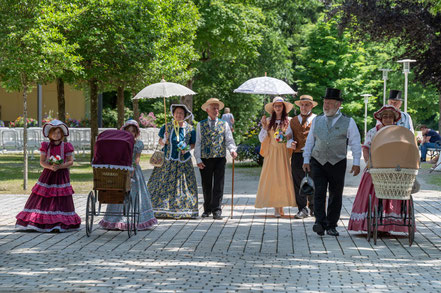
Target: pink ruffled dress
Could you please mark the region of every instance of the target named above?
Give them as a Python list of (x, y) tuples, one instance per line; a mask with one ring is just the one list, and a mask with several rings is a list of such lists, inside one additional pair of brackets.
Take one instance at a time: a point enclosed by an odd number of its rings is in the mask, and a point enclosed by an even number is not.
[[(76, 215), (72, 196), (74, 191), (70, 183), (69, 169), (60, 169), (55, 172), (45, 168), (39, 178), (37, 182), (32, 189), (32, 192), (25, 205), (24, 210), (17, 215), (16, 228), (20, 230), (35, 230), (41, 232), (50, 232), (57, 230), (61, 232), (65, 232), (79, 229), (81, 222), (80, 216)], [(74, 147), (69, 143), (62, 143), (58, 145), (46, 142), (43, 142), (39, 151), (47, 157), (59, 155), (64, 161), (67, 156), (73, 156)]]

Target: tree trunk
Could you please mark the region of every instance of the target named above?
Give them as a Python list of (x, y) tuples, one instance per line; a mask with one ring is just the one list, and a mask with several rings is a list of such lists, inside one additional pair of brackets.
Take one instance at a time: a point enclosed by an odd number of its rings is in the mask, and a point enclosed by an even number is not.
[(93, 78), (93, 79), (89, 80), (90, 94), (90, 111), (91, 111), (90, 115), (91, 137), (91, 160), (93, 160), (94, 153), (94, 149), (96, 138), (98, 134), (98, 84), (97, 79)]
[(124, 123), (124, 86), (118, 86), (117, 91), (117, 105), (118, 119), (118, 123), (117, 127), (118, 129), (122, 127)]
[[(193, 97), (192, 95), (188, 95), (180, 98), (180, 103), (182, 104), (184, 104), (190, 109), (188, 110), (193, 111)], [(193, 81), (195, 80), (191, 79), (187, 81), (187, 87), (191, 89), (192, 89)]]
[(24, 169), (23, 176), (24, 174), (23, 190), (27, 190), (28, 178), (28, 165), (27, 144), (27, 115), (28, 117), (27, 110), (27, 95), (28, 87), (25, 85), (23, 89), (23, 118), (24, 122), (23, 133), (23, 146), (24, 164), (23, 171)]
[[(139, 120), (140, 115), (139, 108), (139, 100), (137, 99), (133, 100), (132, 99), (133, 106), (134, 118), (138, 123), (139, 125), (140, 123), (140, 118)], [(135, 93), (131, 95), (134, 96), (137, 94)]]
[(58, 78), (56, 80), (57, 86), (57, 90), (58, 110), (58, 119), (64, 122), (66, 122), (65, 103), (65, 99), (64, 82), (62, 78)]

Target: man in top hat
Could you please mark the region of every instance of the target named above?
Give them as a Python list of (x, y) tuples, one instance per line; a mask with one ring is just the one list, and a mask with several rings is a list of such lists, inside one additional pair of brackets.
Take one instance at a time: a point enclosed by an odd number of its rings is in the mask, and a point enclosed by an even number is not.
[[(401, 111), (400, 109), (403, 101), (401, 98), (402, 92), (398, 90), (390, 90), (390, 92), (388, 102), (389, 105), (393, 105), (396, 109)], [(414, 129), (412, 121), (410, 115), (404, 112), (401, 112), (401, 118), (397, 123), (397, 125), (405, 127), (412, 131), (414, 134)], [(377, 121), (377, 124), (381, 123)]]
[(295, 101), (295, 103), (300, 109), (300, 114), (290, 120), (290, 124), (286, 133), (288, 137), (287, 147), (293, 149), (291, 160), (291, 170), (293, 179), (295, 195), (298, 208), (298, 212), (294, 217), (298, 219), (302, 219), (307, 217), (313, 213), (313, 197), (308, 198), (305, 194), (299, 192), (302, 179), (305, 177), (305, 173), (303, 169), (303, 152), (313, 119), (318, 115), (313, 114), (312, 109), (318, 104), (310, 95), (302, 95), (299, 100)]
[(236, 147), (231, 130), (227, 122), (218, 119), (219, 111), (225, 106), (222, 102), (216, 98), (211, 98), (203, 104), (201, 108), (208, 113), (208, 118), (198, 123), (196, 131), (196, 141), (194, 153), (201, 175), (204, 200), (204, 211), (202, 215), (203, 219), (213, 213), (213, 219), (221, 219), (221, 205), (223, 197), (225, 167), (226, 161), (226, 151), (228, 150), (233, 158), (237, 157)]
[[(353, 165), (350, 172), (355, 176), (359, 174), (360, 170), (361, 145), (359, 132), (354, 120), (342, 114), (339, 109), (343, 100), (341, 97), (341, 91), (337, 89), (327, 88), (324, 98), (323, 107), (324, 114), (317, 116), (313, 121), (306, 142), (303, 154), (304, 160), (303, 168), (305, 172), (311, 172), (311, 176), (315, 184), (314, 207), (314, 212), (316, 219), (312, 230), (322, 237), (326, 229), (327, 234), (333, 236), (340, 235), (336, 229), (340, 216), (342, 204), (342, 198), (347, 161), (347, 149), (348, 143), (351, 148), (353, 157)], [(329, 198), (326, 210), (326, 195), (329, 185)]]

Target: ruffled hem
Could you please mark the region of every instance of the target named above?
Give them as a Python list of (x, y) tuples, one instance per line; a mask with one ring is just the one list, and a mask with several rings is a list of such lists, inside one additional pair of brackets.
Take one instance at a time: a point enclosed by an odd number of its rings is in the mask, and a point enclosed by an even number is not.
[(66, 186), (58, 187), (50, 187), (42, 186), (40, 182), (36, 182), (38, 183), (32, 188), (32, 193), (45, 197), (51, 197), (66, 196), (70, 196), (74, 194), (74, 190), (70, 184)]
[(69, 215), (65, 212), (53, 212), (49, 213), (44, 211), (33, 210), (33, 212), (22, 211), (16, 216), (17, 222), (20, 221), (27, 223), (31, 223), (44, 225), (63, 224), (61, 225), (72, 226), (70, 225), (76, 226), (81, 224), (81, 219), (75, 212)]
[[(128, 227), (127, 223), (121, 222), (119, 222), (115, 223), (106, 221), (103, 219), (98, 223), (103, 229), (112, 230), (119, 230), (126, 231)], [(157, 220), (158, 219), (154, 218), (150, 220), (142, 223), (137, 224), (137, 230), (147, 230), (152, 228), (153, 226), (158, 224)]]
[[(383, 219), (383, 224), (389, 224), (387, 225), (379, 225), (378, 227), (378, 231), (387, 232), (401, 232), (408, 233), (408, 228), (407, 226), (403, 226), (395, 225), (393, 224), (401, 224), (396, 221), (394, 221)], [(363, 231), (367, 232), (367, 219), (365, 220), (350, 220), (348, 226), (348, 230), (353, 231)]]
[(32, 230), (40, 232), (67, 232), (76, 231), (80, 229), (80, 224), (76, 225), (66, 225), (58, 223), (53, 225), (49, 225), (34, 223), (30, 223), (18, 220), (15, 226), (16, 229), (20, 231), (25, 230)]
[(129, 166), (118, 165), (104, 164), (92, 164), (92, 167), (95, 168), (102, 168), (117, 169), (124, 170), (133, 171), (133, 167)]

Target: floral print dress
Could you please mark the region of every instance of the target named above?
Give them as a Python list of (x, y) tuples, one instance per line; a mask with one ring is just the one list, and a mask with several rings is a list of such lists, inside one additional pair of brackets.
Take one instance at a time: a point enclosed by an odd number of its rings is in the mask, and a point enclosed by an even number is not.
[[(151, 176), (148, 182), (148, 189), (152, 197), (152, 203), (156, 218), (172, 218), (176, 219), (185, 218), (198, 218), (198, 196), (196, 179), (190, 152), (183, 154), (178, 148), (178, 144), (183, 141), (188, 145), (194, 144), (196, 140), (196, 136), (192, 126), (185, 122), (182, 127), (179, 127), (179, 135), (173, 126), (173, 122), (167, 123), (167, 133), (171, 134), (168, 143), (164, 148), (165, 158), (165, 163), (160, 167), (155, 167)], [(159, 132), (159, 137), (164, 138), (165, 130), (164, 125)]]

